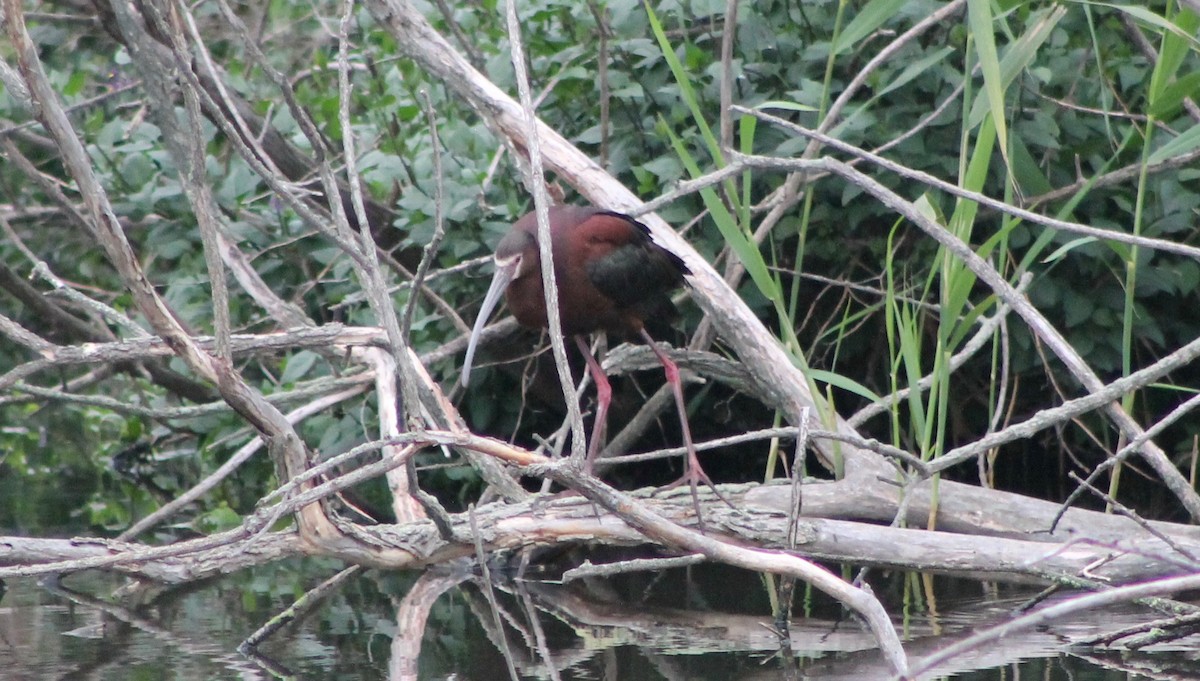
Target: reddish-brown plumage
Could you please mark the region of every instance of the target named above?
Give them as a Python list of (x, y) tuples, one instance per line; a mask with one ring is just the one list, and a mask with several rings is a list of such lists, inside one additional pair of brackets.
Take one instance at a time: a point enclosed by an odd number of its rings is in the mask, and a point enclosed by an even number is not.
[[(586, 359), (598, 389), (598, 403), (587, 460), (589, 469), (598, 451), (611, 392), (606, 376), (581, 336), (600, 331), (647, 342), (662, 364), (674, 393), (688, 456), (688, 472), (683, 479), (691, 484), (694, 492), (697, 481), (711, 483), (700, 467), (690, 435), (677, 368), (644, 329), (646, 319), (673, 314), (669, 293), (683, 284), (685, 275), (690, 273), (682, 260), (652, 241), (647, 227), (629, 216), (589, 207), (553, 206), (548, 215), (562, 330), (564, 335), (573, 336)], [(516, 320), (526, 327), (547, 328), (548, 324), (537, 237), (537, 218), (533, 212), (519, 219), (496, 247), (496, 272), (473, 329), (463, 369), (462, 384), (466, 387), (478, 336), (503, 293)]]
[[(672, 308), (668, 293), (682, 284), (686, 268), (680, 259), (651, 241), (646, 227), (628, 216), (587, 207), (555, 206), (548, 211), (562, 328), (564, 335), (584, 334), (601, 331), (618, 334), (624, 338), (638, 337), (647, 315)], [(548, 326), (538, 247), (536, 215), (531, 213), (518, 220), (497, 248), (497, 261), (516, 256), (520, 258), (519, 268), (506, 289), (506, 300), (516, 319), (527, 327), (544, 328)]]

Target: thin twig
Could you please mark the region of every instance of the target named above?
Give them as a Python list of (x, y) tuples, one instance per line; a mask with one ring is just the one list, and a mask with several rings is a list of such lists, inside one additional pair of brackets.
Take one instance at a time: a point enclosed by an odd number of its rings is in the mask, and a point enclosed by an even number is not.
[(701, 552), (682, 556), (667, 558), (635, 559), (624, 560), (597, 565), (585, 559), (583, 563), (576, 567), (563, 571), (561, 583), (566, 584), (579, 579), (585, 579), (597, 577), (609, 577), (615, 575), (651, 571), (658, 572), (664, 570), (695, 565), (706, 562), (708, 560)]
[(239, 652), (244, 652), (258, 647), (269, 637), (285, 626), (301, 618), (308, 612), (318, 606), (325, 597), (351, 577), (359, 573), (363, 568), (358, 565), (352, 565), (342, 570), (306, 592), (283, 611), (275, 615), (241, 642), (238, 647)]
[(408, 343), (417, 297), (417, 291), (423, 290), (423, 283), (445, 234), (443, 220), (443, 186), (442, 151), (437, 126), (436, 112), (427, 90), (422, 89), (419, 94), (423, 102), (430, 131), (432, 158), (435, 180), (434, 215), (435, 228), (429, 243), (424, 248), (421, 260), (411, 283), (412, 290), (404, 311), (400, 332), (402, 337)]
[[(812, 439), (829, 440), (843, 442), (868, 451), (872, 451), (905, 464), (927, 476), (935, 472), (931, 465), (908, 452), (876, 440), (841, 432), (818, 429), (810, 429), (807, 436)], [(800, 433), (800, 427), (767, 428), (702, 442), (695, 443), (695, 450), (702, 451), (724, 448), (736, 444), (779, 437), (793, 437)], [(607, 457), (599, 461), (597, 465), (608, 466), (623, 465), (679, 456), (686, 454), (686, 447), (674, 447), (661, 449), (646, 453)]]
[(473, 503), (467, 511), (474, 543), (476, 561), (481, 571), (481, 588), (488, 602), (493, 617), (496, 634), (500, 638), (499, 647), (505, 659), (510, 678), (514, 681), (519, 681), (512, 653), (508, 643), (504, 625), (500, 618), (500, 608), (494, 593), (490, 569), (487, 555), (484, 551)]
[(594, 0), (589, 0), (588, 6), (596, 22), (599, 42), (597, 60), (597, 79), (599, 94), (600, 118), (599, 122), (600, 132), (600, 165), (607, 167), (608, 163), (610, 124), (610, 114), (611, 98), (608, 71), (610, 32), (608, 28), (605, 13)]
[[(1101, 475), (1123, 462), (1137, 451), (1140, 446), (1154, 437), (1181, 418), (1200, 406), (1200, 395), (1194, 395), (1162, 418), (1107, 459), (1094, 468), (1085, 479), (1086, 483), (1091, 484)], [(1061, 504), (1060, 511), (1052, 523), (1051, 528), (1055, 527), (1067, 509), (1071, 507), (1082, 493), (1082, 487), (1076, 487)], [(1189, 479), (1190, 484), (1195, 480)]]
[[(824, 145), (865, 160), (892, 173), (918, 181), (957, 197), (973, 201), (1002, 213), (1044, 226), (1070, 233), (1123, 243), (1200, 259), (1200, 248), (1174, 242), (1098, 228), (1045, 216), (1012, 205), (977, 192), (965, 189), (924, 172), (912, 169), (819, 132), (808, 129), (786, 120), (763, 112), (734, 105), (734, 110), (780, 126), (803, 136), (818, 140)], [(736, 155), (734, 160), (741, 160), (749, 167), (773, 167), (777, 169), (821, 169), (824, 160), (811, 161), (780, 159), (766, 160), (766, 157)]]
[(546, 191), (536, 116), (534, 112), (515, 2), (506, 2), (506, 15), (512, 60), (524, 121), (528, 149), (529, 173), (526, 184), (533, 195), (538, 228), (538, 243), (550, 341), (560, 384), (567, 410), (572, 432), (572, 458), (581, 464), (586, 454), (583, 420), (578, 401), (574, 397), (574, 384), (567, 361), (559, 312), (559, 301), (548, 217), (549, 199)]
[(544, 629), (541, 624), (537, 609), (530, 595), (525, 582), (521, 581), (516, 584), (517, 593), (533, 632), (536, 649), (543, 659), (551, 681), (561, 681), (561, 677), (552, 657)]
[(722, 35), (720, 62), (721, 70), (719, 111), (720, 115), (720, 144), (722, 149), (732, 149), (734, 144), (732, 111), (733, 87), (734, 76), (732, 67), (733, 55), (733, 48), (737, 33), (737, 17), (739, 0), (727, 0)]
[(1146, 532), (1163, 542), (1173, 550), (1186, 558), (1194, 564), (1198, 562), (1197, 557), (1174, 541), (1164, 533), (1159, 531), (1132, 509), (1121, 503), (1107, 493), (1081, 478), (1074, 470), (1068, 472), (1068, 477), (1079, 484), (1085, 490), (1105, 502), (1106, 508), (1110, 508), (1117, 513), (1133, 521)]

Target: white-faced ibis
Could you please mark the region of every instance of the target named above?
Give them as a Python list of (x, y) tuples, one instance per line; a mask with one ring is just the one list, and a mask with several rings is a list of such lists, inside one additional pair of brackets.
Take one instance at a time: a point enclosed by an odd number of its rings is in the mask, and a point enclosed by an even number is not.
[[(584, 336), (600, 330), (627, 340), (644, 340), (661, 362), (674, 395), (687, 454), (687, 471), (677, 484), (687, 482), (695, 492), (697, 482), (713, 485), (698, 461), (689, 428), (678, 367), (656, 344), (645, 329), (645, 319), (674, 312), (669, 293), (682, 285), (689, 270), (680, 258), (653, 242), (647, 227), (628, 215), (589, 207), (559, 205), (549, 208), (549, 223), (563, 335), (571, 335), (584, 356), (597, 387), (597, 406), (585, 467), (590, 473), (599, 450), (611, 395), (610, 385), (598, 361), (592, 355)], [(548, 328), (535, 213), (530, 213), (519, 219), (498, 245), (495, 254), (495, 274), (474, 325), (461, 376), (462, 386), (467, 386), (478, 337), (503, 293), (517, 322), (530, 328)]]

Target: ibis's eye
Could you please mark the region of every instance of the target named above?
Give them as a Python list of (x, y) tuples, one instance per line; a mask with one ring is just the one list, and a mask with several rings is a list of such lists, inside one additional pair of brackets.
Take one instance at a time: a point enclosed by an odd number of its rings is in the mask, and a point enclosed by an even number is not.
[(502, 256), (498, 254), (494, 256), (496, 267), (508, 269), (518, 267), (521, 260), (521, 253), (514, 253), (516, 254)]
[(522, 254), (517, 254), (509, 259), (507, 262), (507, 266), (512, 268), (513, 273), (513, 279), (517, 279), (524, 276), (528, 273), (529, 268), (527, 259), (522, 256)]

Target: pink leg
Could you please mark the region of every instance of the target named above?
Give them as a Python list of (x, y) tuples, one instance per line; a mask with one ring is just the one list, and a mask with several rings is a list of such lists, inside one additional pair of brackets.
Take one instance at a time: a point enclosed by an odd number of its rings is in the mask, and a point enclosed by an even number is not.
[(611, 401), (611, 386), (602, 368), (593, 355), (590, 348), (581, 335), (575, 335), (574, 339), (579, 349), (584, 356), (597, 390), (597, 407), (585, 462), (584, 469), (590, 475), (593, 471), (595, 459), (599, 453), (604, 433), (609, 405)]
[(683, 395), (681, 382), (677, 366), (657, 345), (649, 333), (642, 329), (640, 334), (663, 365), (667, 382), (671, 386), (675, 400), (685, 447), (687, 451), (687, 469), (683, 477), (668, 487), (676, 486), (686, 482), (691, 488), (698, 519), (701, 523), (697, 490), (697, 485), (700, 481), (706, 484), (727, 504), (732, 505), (720, 492), (701, 467), (691, 435), (686, 413), (686, 406)]

